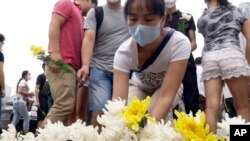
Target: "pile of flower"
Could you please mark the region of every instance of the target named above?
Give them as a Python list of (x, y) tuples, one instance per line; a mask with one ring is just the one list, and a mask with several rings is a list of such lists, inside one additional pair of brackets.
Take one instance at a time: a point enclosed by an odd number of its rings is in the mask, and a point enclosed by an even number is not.
[(168, 122), (166, 123), (163, 121), (157, 122), (149, 115), (147, 111), (150, 104), (150, 97), (148, 97), (144, 100), (140, 101), (139, 99), (135, 98), (126, 107), (126, 101), (120, 99), (112, 101), (108, 101), (108, 103), (103, 110), (104, 114), (97, 118), (99, 124), (103, 126), (99, 129), (98, 127), (88, 126), (80, 121), (76, 122), (70, 126), (65, 126), (60, 122), (55, 123), (53, 124), (49, 122), (44, 129), (38, 129), (39, 134), (35, 137), (31, 132), (25, 135), (17, 134), (14, 126), (10, 125), (8, 130), (3, 130), (3, 132), (0, 136), (0, 141), (51, 141), (55, 140), (62, 141), (206, 141), (229, 140), (229, 127), (231, 123), (236, 124), (243, 123), (241, 124), (246, 124), (244, 120), (240, 117), (238, 117), (231, 119), (227, 116), (222, 123), (217, 124), (220, 128), (227, 132), (223, 135), (218, 136), (214, 134), (209, 132), (209, 126), (205, 122), (205, 115), (202, 111), (197, 112), (195, 116), (192, 114), (187, 115), (183, 112), (174, 111), (178, 118), (172, 123)]

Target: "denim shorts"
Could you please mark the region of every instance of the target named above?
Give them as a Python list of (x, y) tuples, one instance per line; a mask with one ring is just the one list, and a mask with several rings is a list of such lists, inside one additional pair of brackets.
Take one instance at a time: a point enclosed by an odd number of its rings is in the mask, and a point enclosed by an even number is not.
[(89, 93), (88, 112), (100, 112), (104, 108), (107, 103), (108, 100), (111, 100), (112, 96), (113, 80), (113, 73), (108, 71), (103, 70), (98, 68), (91, 67), (90, 70), (89, 87), (88, 86), (89, 92)]
[(202, 64), (203, 70), (202, 77), (202, 81), (207, 80), (214, 78), (221, 77), (222, 80), (229, 79), (231, 79), (233, 77), (246, 76), (250, 76), (250, 68), (246, 59), (245, 58), (244, 54), (238, 50), (233, 48), (224, 48), (224, 49), (208, 52), (203, 53), (202, 58)]

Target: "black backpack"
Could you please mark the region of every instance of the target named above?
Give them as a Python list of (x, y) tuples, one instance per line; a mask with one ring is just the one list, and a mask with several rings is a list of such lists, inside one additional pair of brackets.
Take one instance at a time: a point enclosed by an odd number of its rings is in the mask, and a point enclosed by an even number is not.
[(97, 23), (96, 26), (96, 36), (97, 38), (97, 34), (100, 27), (103, 21), (103, 17), (104, 13), (103, 8), (102, 6), (97, 6), (99, 7), (94, 8), (95, 12), (95, 16), (96, 22)]

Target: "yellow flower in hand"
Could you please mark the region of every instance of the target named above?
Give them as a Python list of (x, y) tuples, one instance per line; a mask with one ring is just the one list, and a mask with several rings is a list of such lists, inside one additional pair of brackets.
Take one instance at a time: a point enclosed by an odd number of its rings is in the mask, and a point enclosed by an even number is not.
[(150, 105), (150, 100), (152, 99), (148, 96), (145, 100), (140, 101), (138, 98), (134, 97), (133, 98), (131, 102), (124, 110), (122, 115), (126, 122), (129, 127), (133, 130), (137, 132), (138, 131), (139, 131), (140, 124), (142, 121), (144, 117), (148, 116), (147, 111)]
[(217, 136), (214, 134), (209, 132), (209, 126), (210, 125), (206, 124), (206, 120), (205, 113), (200, 111), (197, 112), (195, 117), (194, 118), (192, 114), (188, 115), (186, 113), (182, 112), (175, 111), (175, 113), (178, 118), (177, 120), (174, 120), (174, 128), (188, 141), (217, 141)]
[(31, 47), (31, 51), (34, 56), (41, 55), (45, 53), (44, 49), (40, 46), (38, 46), (32, 45)]
[(71, 73), (72, 71), (72, 70), (69, 65), (65, 63), (61, 60), (58, 60), (56, 61), (51, 58), (50, 55), (46, 55), (45, 52), (45, 50), (40, 46), (38, 46), (32, 45), (30, 51), (31, 49), (32, 54), (36, 57), (37, 57), (37, 59), (44, 61), (42, 62), (47, 62), (49, 67), (50, 68), (52, 72), (57, 73), (61, 72), (64, 73)]

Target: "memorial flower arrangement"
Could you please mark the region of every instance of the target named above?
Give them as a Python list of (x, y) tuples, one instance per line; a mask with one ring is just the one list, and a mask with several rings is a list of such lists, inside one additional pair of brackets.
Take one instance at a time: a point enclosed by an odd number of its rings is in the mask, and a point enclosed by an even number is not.
[(166, 123), (162, 120), (157, 122), (149, 115), (148, 110), (150, 103), (150, 97), (148, 97), (144, 100), (140, 100), (136, 98), (133, 98), (132, 102), (127, 105), (125, 100), (118, 99), (108, 102), (103, 110), (104, 114), (98, 117), (97, 120), (101, 127), (94, 127), (90, 125), (88, 126), (83, 122), (79, 120), (69, 126), (64, 126), (60, 121), (53, 124), (50, 121), (43, 129), (39, 128), (37, 137), (32, 132), (25, 135), (18, 133), (13, 125), (9, 125), (8, 130), (3, 130), (3, 132), (0, 136), (0, 141), (51, 141), (55, 140), (62, 141), (218, 141), (216, 140), (225, 141), (229, 141), (229, 135), (228, 131), (230, 124), (250, 124), (245, 122), (245, 120), (240, 117), (232, 118), (227, 117), (220, 123), (218, 123), (219, 128), (226, 131), (225, 135), (217, 135), (209, 132), (209, 126), (205, 122), (206, 117), (204, 112), (198, 111), (195, 115), (182, 112), (174, 111), (178, 118), (173, 123), (169, 122)]
[(71, 73), (72, 71), (68, 64), (64, 63), (62, 60), (58, 60), (56, 61), (52, 59), (50, 55), (46, 54), (44, 48), (40, 46), (32, 45), (30, 49), (33, 55), (34, 56), (38, 58), (36, 59), (42, 60), (40, 61), (46, 62), (51, 70), (56, 73)]

